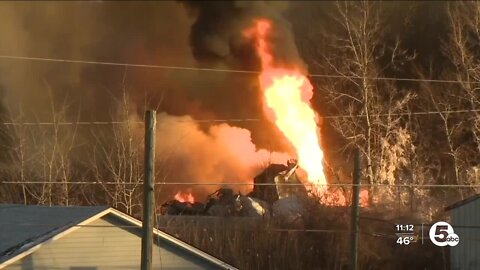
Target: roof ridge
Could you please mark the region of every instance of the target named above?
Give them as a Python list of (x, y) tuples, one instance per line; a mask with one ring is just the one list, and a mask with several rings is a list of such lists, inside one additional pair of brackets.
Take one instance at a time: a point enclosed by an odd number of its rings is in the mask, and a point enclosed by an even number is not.
[(476, 194), (471, 196), (467, 198), (456, 202), (444, 208), (444, 211), (449, 211), (464, 205), (474, 201), (480, 198), (480, 193), (478, 193)]
[(31, 243), (38, 240), (42, 241), (44, 239), (48, 239), (50, 235), (54, 235), (58, 231), (61, 229), (66, 229), (72, 226), (71, 225), (67, 227), (67, 225), (72, 224), (71, 222), (68, 223), (61, 227), (56, 227), (48, 231), (34, 237), (29, 238), (18, 244), (0, 253), (0, 259), (13, 255), (16, 252), (27, 246), (27, 244)]

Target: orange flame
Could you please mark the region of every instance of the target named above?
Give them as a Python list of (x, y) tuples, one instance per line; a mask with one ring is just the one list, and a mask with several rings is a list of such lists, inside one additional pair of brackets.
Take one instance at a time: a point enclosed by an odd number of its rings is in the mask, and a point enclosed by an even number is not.
[(187, 202), (191, 204), (194, 204), (195, 201), (194, 196), (190, 193), (183, 193), (179, 191), (174, 197), (174, 199), (180, 202)]
[(255, 21), (255, 26), (244, 32), (245, 36), (254, 39), (257, 53), (261, 61), (262, 71), (258, 78), (263, 93), (264, 111), (269, 119), (276, 124), (276, 125), (295, 148), (298, 159), (299, 166), (306, 171), (308, 180), (312, 185), (317, 187), (317, 191), (324, 191), (326, 187), (326, 179), (323, 168), (323, 163), (324, 155), (320, 147), (320, 134), (317, 125), (317, 116), (314, 110), (310, 106), (309, 102), (313, 95), (312, 86), (305, 74), (298, 69), (290, 69), (279, 67), (274, 65), (271, 49), (267, 40), (271, 27), (271, 22), (265, 19)]

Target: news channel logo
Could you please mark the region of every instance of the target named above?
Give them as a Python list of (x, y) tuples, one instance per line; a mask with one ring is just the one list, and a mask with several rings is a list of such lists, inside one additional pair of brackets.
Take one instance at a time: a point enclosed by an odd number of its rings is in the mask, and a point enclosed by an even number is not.
[(460, 241), (460, 239), (458, 235), (454, 233), (453, 227), (448, 223), (443, 221), (439, 221), (432, 225), (429, 232), (429, 236), (432, 243), (436, 245), (441, 247), (449, 245), (450, 246), (457, 246)]

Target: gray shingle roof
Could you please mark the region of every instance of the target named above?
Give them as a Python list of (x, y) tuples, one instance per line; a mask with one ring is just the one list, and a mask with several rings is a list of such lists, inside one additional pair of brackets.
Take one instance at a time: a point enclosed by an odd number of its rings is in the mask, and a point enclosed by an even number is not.
[(452, 204), (444, 208), (444, 211), (449, 211), (451, 210), (459, 207), (472, 202), (480, 198), (480, 194), (476, 194), (472, 196), (465, 199)]
[[(141, 221), (135, 219), (119, 211), (109, 207), (103, 206), (76, 207), (21, 205), (14, 205), (0, 204), (0, 268), (2, 267), (2, 263), (6, 263), (37, 245), (48, 240), (73, 226), (91, 219), (94, 215), (99, 218), (110, 214), (123, 221), (136, 226), (137, 230), (141, 230), (142, 225)], [(154, 233), (159, 236), (161, 240), (172, 247), (187, 253), (193, 260), (200, 260), (211, 266), (211, 269), (238, 269), (174, 237), (164, 232), (154, 229)]]
[(32, 245), (45, 238), (65, 230), (109, 208), (104, 206), (98, 207), (72, 207), (24, 205), (0, 204), (0, 262), (4, 261), (22, 252), (27, 249)]

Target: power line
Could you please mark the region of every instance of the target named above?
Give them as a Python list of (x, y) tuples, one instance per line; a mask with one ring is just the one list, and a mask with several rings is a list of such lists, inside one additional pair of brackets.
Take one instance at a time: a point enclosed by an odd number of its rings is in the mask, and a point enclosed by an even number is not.
[[(126, 67), (149, 68), (164, 69), (188, 71), (195, 71), (218, 72), (248, 74), (260, 74), (260, 71), (246, 70), (230, 69), (208, 68), (177, 66), (166, 65), (146, 64), (135, 64), (115, 62), (96, 61), (86, 60), (62, 59), (58, 58), (33, 57), (9, 55), (0, 55), (0, 59), (21, 60), (25, 60), (49, 62), (81, 64), (101, 65)], [(393, 81), (429, 82), (434, 83), (442, 83), (463, 84), (461, 83), (478, 84), (479, 82), (472, 82), (457, 80), (424, 79), (412, 78), (375, 77), (350, 76), (346, 75), (320, 74), (311, 74), (305, 76), (310, 77), (333, 78), (363, 79)]]
[[(406, 188), (480, 188), (480, 184), (396, 184), (392, 185), (388, 184), (364, 184), (342, 183), (318, 184), (306, 183), (308, 184), (300, 183), (257, 183), (249, 182), (251, 183), (243, 182), (203, 182), (199, 181), (197, 182), (175, 182), (155, 183), (155, 185), (186, 185), (201, 186), (205, 185), (222, 186), (230, 185), (235, 186), (249, 186), (253, 185), (260, 186), (308, 186), (306, 187), (315, 186), (338, 187), (350, 187), (357, 186), (361, 187)], [(17, 184), (21, 185), (34, 184), (59, 184), (66, 185), (64, 184), (79, 185), (118, 185), (122, 186), (135, 185), (139, 185), (143, 184), (143, 181), (131, 183), (125, 183), (93, 181), (92, 182), (86, 181), (74, 181), (70, 182), (54, 181), (50, 182), (46, 181), (0, 181), (0, 184)]]
[[(0, 125), (15, 126), (47, 126), (70, 125), (105, 125), (128, 124), (144, 124), (144, 121), (78, 121), (74, 122), (0, 122)], [(464, 110), (453, 110), (413, 112), (393, 113), (372, 114), (367, 116), (373, 117), (381, 117), (404, 116), (417, 116), (424, 115), (447, 114), (477, 113), (480, 113), (480, 109), (466, 109)], [(178, 119), (174, 122), (194, 122), (205, 123), (228, 122), (254, 122), (265, 121), (268, 119), (256, 118), (232, 118), (228, 119)], [(330, 115), (322, 116), (319, 118), (327, 119), (350, 118), (359, 118), (368, 117), (364, 114), (360, 114), (358, 115)]]
[(193, 67), (189, 67), (175, 66), (165, 65), (143, 64), (135, 64), (114, 62), (96, 61), (81, 60), (65, 59), (54, 58), (32, 57), (18, 56), (4, 55), (0, 55), (0, 58), (4, 59), (19, 60), (31, 60), (35, 61), (56, 62), (65, 63), (82, 64), (105, 65), (110, 66), (131, 67), (146, 68), (167, 69), (174, 70), (197, 71), (224, 72), (233, 73), (259, 74), (259, 71), (240, 70), (226, 69), (203, 68)]
[[(280, 228), (274, 228), (264, 228), (269, 231), (273, 231), (306, 232), (325, 232), (329, 233), (334, 232), (349, 232), (348, 230), (316, 229), (302, 229)], [(0, 226), (10, 226), (35, 227), (41, 227), (62, 226), (66, 224), (52, 223), (17, 223), (1, 222)], [(109, 228), (113, 227), (122, 228), (139, 228), (135, 225), (105, 225), (79, 224), (75, 224), (70, 227), (101, 228)], [(360, 219), (362, 219), (383, 222), (394, 226), (399, 222), (394, 222), (394, 220), (388, 220), (379, 218), (364, 216), (360, 216)], [(167, 226), (155, 226), (156, 229), (182, 229), (186, 226), (178, 225), (172, 226), (171, 224)], [(455, 225), (456, 228), (475, 229), (480, 229), (480, 226), (470, 225), (459, 225)], [(202, 218), (200, 217), (222, 220), (223, 216), (194, 216), (197, 218)], [(415, 226), (422, 226), (429, 227), (433, 226), (433, 223), (410, 223)], [(242, 228), (233, 226), (235, 230), (253, 230), (250, 228)], [(184, 217), (181, 215), (169, 215), (168, 217), (176, 218), (179, 217)], [(246, 219), (243, 217), (237, 217), (241, 219)], [(392, 237), (393, 236), (387, 235), (382, 236)], [(158, 217), (161, 215), (155, 215)]]
[(125, 124), (142, 124), (145, 122), (137, 121), (78, 121), (76, 122), (0, 122), (1, 125), (20, 126), (36, 126), (61, 125), (104, 125)]
[[(65, 224), (52, 223), (48, 224), (46, 223), (42, 224), (30, 223), (16, 223), (2, 222), (0, 225), (9, 226), (35, 227), (40, 227), (61, 226), (65, 226)], [(342, 230), (320, 229), (300, 229), (278, 228), (266, 228), (266, 230), (281, 231), (297, 231), (320, 232), (348, 232), (348, 230)], [(109, 228), (113, 227), (122, 228), (140, 228), (135, 225), (93, 225), (89, 224), (83, 225), (76, 224), (69, 227), (96, 228)], [(174, 226), (155, 226), (156, 229), (167, 229), (184, 228), (184, 226), (178, 225)], [(202, 216), (207, 218), (213, 217), (221, 220), (225, 217), (219, 216)], [(96, 238), (94, 235), (90, 238)], [(239, 217), (237, 218), (241, 219), (244, 217)]]
[[(78, 121), (74, 122), (0, 122), (0, 125), (21, 126), (38, 126), (45, 125), (43, 126), (54, 125), (104, 125), (127, 124), (144, 124), (144, 121)], [(257, 121), (261, 121), (265, 119), (257, 118), (233, 118), (231, 119), (210, 119), (212, 120), (204, 119), (197, 119), (199, 120), (191, 119), (178, 119), (174, 122), (242, 122)]]
[[(394, 113), (390, 113), (372, 114), (368, 115), (370, 117), (379, 117), (400, 116), (411, 116), (426, 115), (445, 114), (449, 114), (470, 113), (480, 113), (480, 109), (467, 109), (465, 110), (454, 110), (432, 111), (426, 111), (412, 112)], [(321, 116), (321, 118), (331, 119), (332, 118), (353, 118), (368, 117), (364, 114), (360, 114), (362, 115), (337, 115), (325, 116)]]

